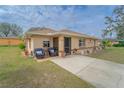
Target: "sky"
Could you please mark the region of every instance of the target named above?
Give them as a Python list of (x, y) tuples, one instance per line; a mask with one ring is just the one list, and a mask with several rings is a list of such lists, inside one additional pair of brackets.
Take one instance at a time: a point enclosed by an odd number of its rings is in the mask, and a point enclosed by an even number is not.
[(12, 6), (0, 6), (0, 22), (4, 22), (13, 23), (18, 25), (22, 27), (24, 31), (27, 31), (29, 28), (34, 27), (46, 27), (57, 30), (58, 31), (62, 29), (68, 29), (74, 31), (80, 32), (85, 34), (92, 35), (97, 37), (101, 37), (102, 31), (105, 27), (105, 23), (104, 25), (106, 15), (107, 16), (111, 16), (113, 11), (113, 9), (117, 6), (94, 6), (88, 5), (90, 6), (82, 5), (78, 6), (74, 5), (73, 6), (67, 5), (69, 6), (63, 5), (65, 6), (56, 5), (58, 6), (52, 5), (46, 6), (40, 5), (42, 6), (29, 6), (31, 5), (23, 6), (14, 6), (10, 5)]

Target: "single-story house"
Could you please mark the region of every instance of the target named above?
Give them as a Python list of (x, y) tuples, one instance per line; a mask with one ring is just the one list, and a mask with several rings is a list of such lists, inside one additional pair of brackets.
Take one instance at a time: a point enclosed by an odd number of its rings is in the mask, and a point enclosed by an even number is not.
[(111, 45), (122, 43), (120, 44), (124, 44), (124, 39), (120, 39), (112, 38), (107, 38), (104, 40), (107, 40), (111, 42), (113, 44)]
[[(30, 55), (31, 54), (32, 54), (35, 48), (41, 48), (46, 49), (47, 46), (47, 48), (52, 47), (58, 50), (58, 55), (60, 56), (64, 56), (66, 54), (74, 54), (72, 53), (86, 54), (94, 52), (98, 50), (101, 50), (100, 42), (101, 43), (100, 39), (99, 39), (95, 37), (80, 33), (68, 30), (65, 29), (60, 31), (56, 31), (52, 29), (48, 28), (33, 28), (35, 29), (31, 29), (25, 33), (25, 39), (26, 49)], [(74, 52), (75, 51), (77, 52)]]
[(119, 44), (119, 41), (117, 39), (113, 38), (107, 38), (103, 40), (105, 40), (110, 41), (112, 45), (117, 44)]

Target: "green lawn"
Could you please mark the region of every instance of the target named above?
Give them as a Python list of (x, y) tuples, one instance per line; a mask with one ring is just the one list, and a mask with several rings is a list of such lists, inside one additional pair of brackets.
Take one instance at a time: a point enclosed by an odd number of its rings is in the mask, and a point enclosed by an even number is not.
[(86, 82), (80, 79), (74, 75), (61, 68), (55, 64), (49, 61), (39, 63), (35, 62), (32, 58), (25, 58), (22, 56), (21, 55), (21, 50), (16, 47), (0, 47), (0, 87), (93, 87), (93, 86)]
[(89, 55), (89, 56), (101, 59), (109, 60), (114, 62), (124, 64), (124, 47), (109, 47), (111, 48), (106, 48), (106, 49), (98, 53)]

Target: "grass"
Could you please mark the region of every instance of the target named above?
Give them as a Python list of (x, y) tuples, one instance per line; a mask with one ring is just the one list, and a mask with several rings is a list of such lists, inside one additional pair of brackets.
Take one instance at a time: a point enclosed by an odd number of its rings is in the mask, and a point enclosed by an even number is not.
[(95, 57), (96, 58), (108, 60), (114, 62), (124, 64), (124, 47), (111, 47), (107, 48), (104, 50), (98, 53), (89, 55), (91, 57)]
[(17, 47), (0, 47), (0, 87), (25, 87), (23, 88), (30, 87), (65, 87), (93, 87), (92, 85), (84, 81), (67, 71), (61, 68), (55, 64), (49, 61), (39, 63), (35, 62), (32, 58), (25, 58), (22, 56), (21, 55), (21, 50)]

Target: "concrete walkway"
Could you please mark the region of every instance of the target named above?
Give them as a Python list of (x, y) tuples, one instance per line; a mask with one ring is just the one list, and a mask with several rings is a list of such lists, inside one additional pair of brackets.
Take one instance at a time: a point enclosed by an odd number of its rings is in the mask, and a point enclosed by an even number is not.
[(51, 61), (52, 61), (56, 64), (65, 69), (74, 74), (80, 78), (88, 82), (97, 87), (103, 88), (106, 87), (111, 88), (124, 87), (124, 66), (123, 64), (119, 64), (112, 62), (104, 60), (94, 58), (83, 56), (78, 55), (74, 55), (72, 56), (68, 56), (64, 58), (52, 58)]

